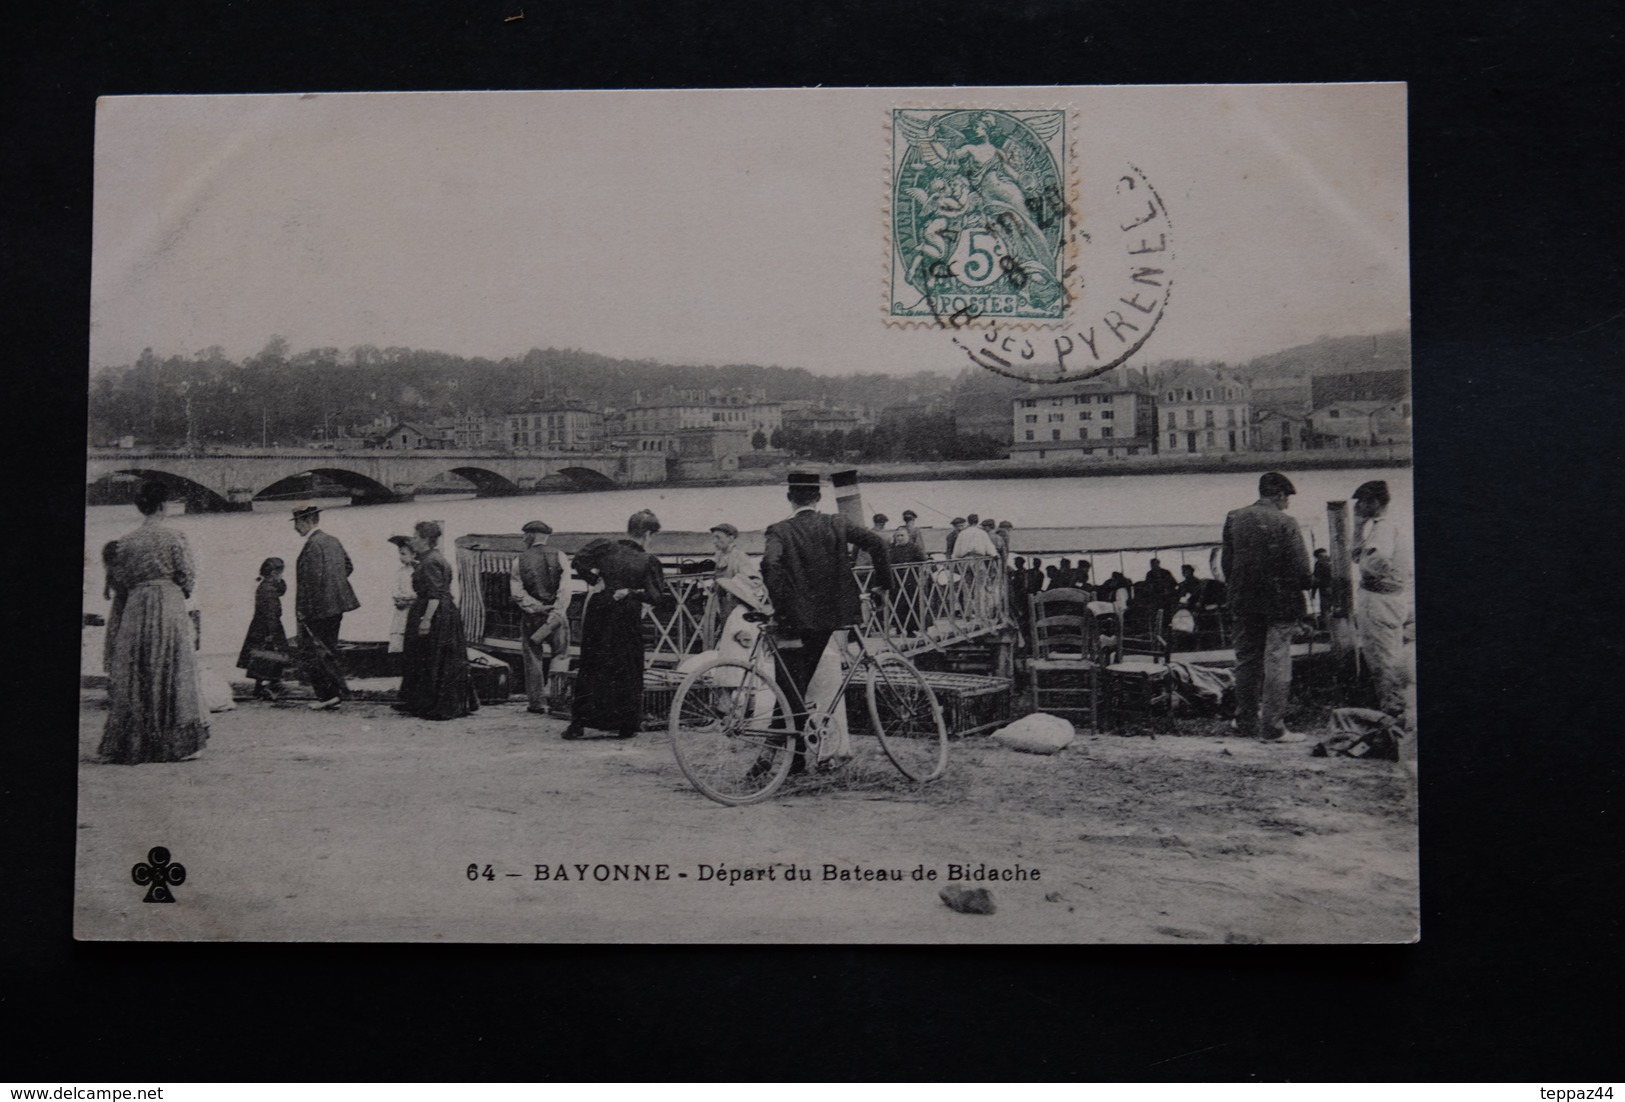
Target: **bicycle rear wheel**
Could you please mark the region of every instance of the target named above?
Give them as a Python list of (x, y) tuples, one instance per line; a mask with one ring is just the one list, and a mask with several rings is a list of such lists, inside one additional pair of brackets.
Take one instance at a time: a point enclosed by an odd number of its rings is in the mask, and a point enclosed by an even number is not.
[(866, 673), (866, 695), (871, 724), (885, 753), (905, 776), (919, 782), (931, 781), (942, 775), (946, 767), (948, 747), (947, 729), (940, 705), (932, 689), (912, 663), (898, 654), (883, 654), (869, 663)]
[(669, 729), (676, 761), (685, 776), (703, 795), (726, 805), (743, 805), (767, 798), (782, 784), (794, 760), (794, 733), (787, 729), (791, 712), (786, 698), (773, 680), (747, 663), (716, 658), (694, 669), (678, 687), (669, 715)]

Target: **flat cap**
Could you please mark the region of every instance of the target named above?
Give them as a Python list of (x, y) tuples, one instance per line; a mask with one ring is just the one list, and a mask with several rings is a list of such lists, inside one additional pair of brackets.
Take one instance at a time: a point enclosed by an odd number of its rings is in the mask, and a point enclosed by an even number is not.
[(911, 510), (904, 510), (901, 515), (902, 519), (906, 521), (917, 519), (917, 514)]
[(734, 538), (738, 536), (738, 528), (730, 523), (723, 522), (714, 525), (709, 528), (710, 532), (720, 532)]
[(551, 535), (553, 530), (549, 524), (539, 520), (533, 520), (525, 524), (522, 528), (522, 533), (537, 533)]
[(1278, 472), (1271, 471), (1262, 475), (1259, 481), (1259, 491), (1262, 496), (1270, 496), (1283, 493), (1289, 495), (1295, 495), (1297, 492), (1292, 482), (1284, 475)]
[(1390, 495), (1387, 483), (1381, 480), (1373, 480), (1362, 484), (1351, 494), (1354, 500), (1374, 500), (1386, 505), (1390, 500)]
[(816, 472), (790, 471), (787, 476), (787, 484), (791, 487), (818, 487), (820, 483), (820, 477)]

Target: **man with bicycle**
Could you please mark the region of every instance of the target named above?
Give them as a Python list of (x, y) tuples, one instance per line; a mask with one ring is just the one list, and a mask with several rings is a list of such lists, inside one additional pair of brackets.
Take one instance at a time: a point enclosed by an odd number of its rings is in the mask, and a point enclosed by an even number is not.
[[(868, 553), (873, 564), (872, 587), (890, 591), (894, 585), (885, 542), (876, 532), (847, 522), (842, 516), (818, 513), (821, 492), (817, 473), (791, 472), (788, 477), (788, 499), (794, 512), (790, 518), (767, 526), (761, 573), (775, 610), (781, 664), (795, 691), (781, 685), (795, 710), (794, 725), (801, 732), (807, 721), (805, 695), (833, 634), (862, 622), (862, 610), (850, 546)], [(798, 738), (793, 773), (806, 769), (804, 742)]]

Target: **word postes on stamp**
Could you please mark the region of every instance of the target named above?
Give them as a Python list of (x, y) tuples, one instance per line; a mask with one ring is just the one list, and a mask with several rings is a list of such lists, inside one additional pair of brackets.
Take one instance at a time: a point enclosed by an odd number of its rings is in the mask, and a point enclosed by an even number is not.
[(1070, 236), (1066, 183), (1068, 161), (1066, 112), (1060, 110), (894, 109), (892, 113), (891, 250), (888, 320), (937, 322), (950, 315), (1055, 324), (1064, 320), (1069, 299), (1067, 256)]

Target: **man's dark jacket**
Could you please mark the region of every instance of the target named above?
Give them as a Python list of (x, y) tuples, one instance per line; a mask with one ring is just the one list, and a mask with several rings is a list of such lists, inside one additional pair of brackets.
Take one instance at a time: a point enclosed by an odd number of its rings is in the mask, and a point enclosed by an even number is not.
[(797, 632), (830, 631), (862, 622), (858, 585), (853, 574), (849, 543), (869, 553), (874, 567), (872, 585), (889, 590), (893, 585), (886, 545), (882, 538), (867, 528), (849, 525), (843, 518), (808, 510), (769, 526), (765, 533), (765, 551), (761, 562), (762, 576), (782, 628)]
[(1303, 591), (1311, 586), (1311, 565), (1297, 522), (1268, 499), (1261, 499), (1250, 506), (1230, 512), (1225, 520), (1221, 563), (1228, 592), (1228, 604), (1232, 615), (1257, 617), (1275, 621), (1293, 621), (1307, 615)]
[(340, 616), (359, 607), (360, 603), (348, 579), (353, 569), (351, 561), (339, 540), (317, 529), (307, 537), (297, 561), (297, 587), (295, 607), (298, 617), (307, 620), (316, 620)]

